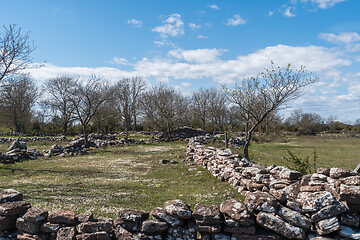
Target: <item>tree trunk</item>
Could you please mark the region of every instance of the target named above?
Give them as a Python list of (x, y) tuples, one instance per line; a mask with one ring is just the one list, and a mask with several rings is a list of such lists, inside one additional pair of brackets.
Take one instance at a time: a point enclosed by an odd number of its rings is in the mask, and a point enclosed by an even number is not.
[(67, 124), (65, 121), (63, 124), (63, 134), (66, 135), (67, 133), (67, 127), (68, 129)]
[(202, 120), (203, 126), (203, 131), (204, 133), (206, 129), (205, 120), (204, 118), (200, 119)]
[(250, 132), (247, 132), (245, 140), (244, 149), (244, 157), (249, 160), (250, 160), (248, 150), (250, 143), (252, 135), (252, 131), (248, 131)]
[(84, 143), (85, 147), (88, 147), (88, 134), (86, 129), (86, 125), (83, 125), (84, 140)]

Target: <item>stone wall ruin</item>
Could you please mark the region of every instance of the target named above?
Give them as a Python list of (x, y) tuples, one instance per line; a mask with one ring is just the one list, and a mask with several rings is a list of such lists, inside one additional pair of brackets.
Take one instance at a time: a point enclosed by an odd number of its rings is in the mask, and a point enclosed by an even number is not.
[(357, 172), (336, 168), (327, 169), (321, 168), (317, 169), (317, 173), (303, 176), (298, 172), (289, 169), (285, 167), (267, 166), (254, 164), (234, 154), (228, 149), (224, 150), (203, 146), (204, 137), (196, 137), (189, 140), (187, 151), (187, 162), (198, 164), (208, 169), (213, 176), (228, 182), (245, 196), (245, 200), (229, 199), (222, 202), (220, 206), (196, 204), (191, 211), (190, 206), (180, 200), (171, 200), (166, 202), (160, 207), (154, 208), (150, 213), (136, 210), (120, 210), (116, 219), (100, 217), (96, 218), (89, 212), (77, 215), (71, 211), (58, 210), (48, 211), (34, 207), (28, 202), (23, 200), (22, 194), (14, 190), (10, 189), (0, 191), (0, 239), (55, 239), (59, 240), (72, 239), (82, 240), (137, 239), (200, 239), (232, 240), (303, 239), (321, 240), (330, 239), (360, 239), (360, 177)]

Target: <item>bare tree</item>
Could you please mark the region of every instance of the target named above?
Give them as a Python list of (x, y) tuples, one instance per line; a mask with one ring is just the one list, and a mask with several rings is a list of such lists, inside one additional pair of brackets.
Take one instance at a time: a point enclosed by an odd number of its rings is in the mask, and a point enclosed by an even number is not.
[(68, 128), (71, 123), (75, 118), (75, 108), (73, 103), (71, 100), (72, 93), (76, 85), (76, 80), (70, 77), (64, 76), (61, 76), (49, 79), (43, 84), (43, 88), (45, 95), (44, 104), (50, 107), (52, 114), (53, 118), (59, 119), (62, 129), (63, 134), (67, 134)]
[(224, 130), (223, 129), (225, 122), (227, 110), (226, 101), (227, 101), (226, 96), (223, 92), (221, 92), (218, 90), (213, 88), (209, 90), (209, 100), (208, 113), (210, 117), (210, 120), (212, 127), (214, 135), (218, 127), (220, 127), (220, 130)]
[(137, 119), (138, 106), (139, 106), (138, 102), (140, 94), (144, 91), (145, 87), (145, 82), (139, 77), (134, 77), (132, 78), (125, 78), (118, 81), (115, 86), (115, 95), (116, 99), (115, 104), (122, 122), (125, 128), (126, 133), (126, 137), (128, 137), (129, 131), (133, 122), (135, 127)]
[(87, 128), (91, 121), (93, 117), (99, 110), (101, 106), (109, 96), (110, 94), (108, 93), (109, 89), (104, 82), (102, 78), (93, 75), (86, 79), (80, 80), (76, 80), (75, 86), (72, 90), (70, 100), (73, 104), (76, 118), (82, 126), (85, 140), (85, 146), (88, 146), (88, 135)]
[(163, 85), (153, 87), (150, 91), (143, 94), (141, 103), (144, 116), (145, 120), (150, 127), (155, 128), (164, 132), (167, 134), (176, 126), (182, 123), (181, 116), (185, 113), (181, 111), (185, 110), (180, 106), (184, 106), (184, 97), (172, 87), (168, 87)]
[(0, 101), (3, 107), (3, 111), (2, 113), (10, 124), (9, 127), (14, 129), (17, 132), (25, 132), (26, 125), (30, 123), (32, 115), (31, 109), (33, 108), (39, 95), (38, 90), (34, 82), (26, 75), (20, 75), (22, 76), (10, 77), (6, 78), (1, 85), (1, 97)]
[(194, 114), (197, 118), (199, 118), (202, 124), (202, 128), (205, 133), (206, 130), (206, 125), (207, 121), (209, 121), (210, 114), (208, 110), (209, 110), (210, 94), (210, 90), (208, 89), (201, 89), (193, 93), (192, 98), (192, 99)]
[(241, 111), (242, 116), (247, 122), (247, 128), (244, 149), (244, 157), (249, 159), (248, 148), (254, 131), (269, 115), (271, 113), (277, 110), (281, 107), (286, 107), (286, 103), (299, 97), (307, 85), (317, 82), (319, 78), (314, 78), (305, 71), (305, 67), (302, 66), (298, 69), (292, 68), (290, 64), (284, 69), (277, 67), (276, 68), (272, 62), (272, 67), (259, 74), (257, 77), (251, 77), (244, 79), (241, 83), (237, 85), (235, 89), (224, 88), (230, 101), (238, 105)]
[(32, 62), (30, 55), (35, 49), (35, 47), (29, 43), (29, 33), (23, 34), (21, 29), (15, 25), (11, 25), (8, 27), (4, 27), (4, 32), (0, 36), (0, 82), (7, 76), (16, 74), (29, 67)]

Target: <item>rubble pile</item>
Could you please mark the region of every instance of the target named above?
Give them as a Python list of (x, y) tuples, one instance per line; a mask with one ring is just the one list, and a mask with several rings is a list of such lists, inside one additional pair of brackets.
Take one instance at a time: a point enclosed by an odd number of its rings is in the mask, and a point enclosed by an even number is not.
[(26, 142), (20, 141), (20, 139), (15, 139), (17, 140), (13, 141), (5, 154), (0, 153), (0, 163), (9, 164), (22, 160), (29, 160), (27, 159), (33, 160), (42, 155), (35, 149), (33, 149), (27, 148)]
[(35, 136), (33, 137), (21, 137), (17, 138), (5, 137), (1, 137), (0, 140), (0, 144), (7, 144), (17, 140), (18, 139), (23, 142), (34, 142), (43, 141), (56, 142), (69, 141), (67, 140), (69, 139), (64, 136), (44, 136), (38, 137), (40, 136)]
[(74, 156), (87, 153), (87, 148), (101, 148), (109, 146), (117, 146), (133, 144), (144, 144), (147, 142), (144, 140), (135, 141), (134, 139), (126, 138), (117, 138), (113, 136), (108, 136), (104, 137), (103, 135), (95, 135), (91, 134), (93, 135), (89, 135), (87, 147), (85, 145), (85, 138), (81, 137), (76, 138), (64, 147), (60, 145), (56, 144), (52, 145), (50, 150), (44, 150), (44, 156), (46, 157), (59, 156), (63, 157)]
[[(243, 238), (247, 239), (256, 239), (259, 227), (273, 232), (287, 239), (360, 239), (360, 177), (357, 172), (338, 168), (319, 168), (316, 173), (302, 176), (299, 172), (280, 166), (267, 166), (260, 164), (254, 164), (243, 158), (232, 153), (230, 149), (217, 149), (203, 145), (204, 140), (201, 136), (190, 139), (187, 150), (187, 161), (196, 163), (208, 169), (213, 176), (228, 182), (241, 193), (245, 196), (243, 213), (250, 211), (249, 216), (253, 216), (255, 223), (254, 238)], [(238, 206), (242, 205), (239, 201)]]
[(162, 140), (166, 139), (177, 140), (181, 140), (194, 137), (197, 136), (204, 135), (204, 133), (202, 130), (196, 129), (189, 127), (183, 126), (185, 127), (181, 127), (169, 132), (161, 132), (158, 136), (159, 139)]

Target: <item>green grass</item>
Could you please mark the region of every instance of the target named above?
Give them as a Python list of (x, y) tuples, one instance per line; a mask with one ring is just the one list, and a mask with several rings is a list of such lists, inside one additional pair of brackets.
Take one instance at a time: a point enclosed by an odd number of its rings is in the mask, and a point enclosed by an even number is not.
[[(48, 159), (41, 158), (37, 160), (18, 162), (13, 165), (0, 165), (0, 189), (13, 188), (24, 193), (24, 200), (29, 200), (33, 206), (39, 207), (50, 210), (55, 209), (68, 209), (79, 213), (89, 210), (99, 216), (116, 217), (117, 210), (129, 208), (148, 211), (155, 207), (162, 206), (165, 201), (173, 199), (180, 199), (194, 206), (195, 203), (212, 204), (218, 204), (230, 197), (242, 198), (228, 183), (222, 182), (213, 177), (207, 170), (197, 166), (189, 166), (184, 163), (186, 142), (180, 142), (159, 143), (159, 144), (112, 147), (92, 150), (86, 155), (64, 158), (56, 157)], [(28, 143), (28, 147), (36, 147), (42, 149), (48, 149), (54, 143)], [(175, 164), (158, 164), (161, 159), (173, 160), (179, 162)], [(2, 150), (8, 146), (0, 145)]]
[(331, 136), (300, 136), (302, 137), (291, 136), (277, 141), (262, 143), (251, 143), (249, 150), (249, 154), (251, 159), (256, 162), (261, 162), (267, 165), (273, 164), (286, 166), (286, 162), (283, 157), (288, 157), (287, 148), (297, 156), (303, 158), (310, 155), (310, 163), (312, 163), (312, 155), (315, 149), (318, 156), (317, 163), (317, 167), (341, 167), (347, 169), (354, 169), (360, 162), (360, 138), (346, 136), (339, 138), (335, 138)]

